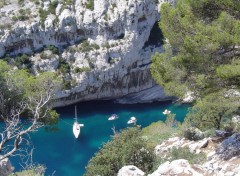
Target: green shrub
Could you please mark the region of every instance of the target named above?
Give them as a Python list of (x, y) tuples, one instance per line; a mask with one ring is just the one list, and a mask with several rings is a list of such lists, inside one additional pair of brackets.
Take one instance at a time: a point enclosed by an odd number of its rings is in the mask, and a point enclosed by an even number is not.
[(94, 0), (89, 0), (86, 4), (86, 8), (93, 11), (94, 9)]
[(206, 162), (206, 158), (205, 154), (201, 153), (199, 154), (191, 153), (189, 149), (190, 148), (178, 148), (174, 147), (169, 153), (168, 155), (168, 159), (171, 161), (179, 159), (184, 159), (188, 160), (190, 164), (200, 164), (204, 162), (205, 160)]
[(12, 17), (12, 20), (15, 21), (24, 21), (29, 19), (30, 13), (30, 9), (29, 8), (25, 10), (24, 9), (20, 9), (18, 12), (19, 14), (15, 16)]
[(108, 49), (110, 48), (110, 46), (108, 42), (107, 42), (102, 46), (105, 47)]
[(20, 172), (16, 172), (12, 175), (15, 176), (44, 176), (44, 173), (46, 169), (45, 167), (41, 165), (37, 165), (37, 166), (32, 167), (26, 170), (24, 170)]
[(178, 126), (178, 123), (175, 119), (176, 114), (170, 114), (172, 113), (168, 114), (167, 113), (167, 117), (165, 121), (165, 124), (170, 127), (174, 127), (173, 128)]
[(31, 68), (33, 64), (29, 57), (29, 56), (26, 55), (26, 54), (22, 54), (20, 55), (16, 57), (15, 57), (14, 61), (15, 65), (19, 68), (25, 68), (29, 69)]
[(39, 8), (38, 12), (39, 14), (41, 27), (44, 27), (46, 25), (44, 23), (48, 15), (48, 13), (45, 9), (44, 11), (43, 8)]
[(53, 54), (58, 54), (59, 52), (58, 48), (56, 46), (52, 45), (49, 45), (44, 49), (52, 51)]
[(112, 6), (114, 8), (118, 7), (117, 6), (116, 3), (113, 3)]
[(92, 45), (86, 40), (84, 40), (81, 45), (80, 51), (81, 50), (83, 52), (87, 52), (92, 50), (95, 49), (99, 49), (100, 47), (96, 44), (92, 44)]
[(81, 67), (77, 67), (74, 69), (75, 73), (79, 73), (88, 72), (91, 70), (89, 67), (83, 67), (79, 68)]
[(38, 5), (41, 3), (37, 0), (34, 0), (34, 2), (37, 6)]
[(145, 139), (146, 138), (149, 148), (150, 146), (153, 149), (155, 146), (159, 144), (163, 141), (171, 137), (173, 137), (174, 134), (178, 133), (179, 129), (180, 128), (173, 128), (169, 126), (167, 126), (164, 122), (160, 121), (156, 122), (155, 122), (148, 126), (142, 129), (142, 135)]
[(68, 5), (72, 5), (73, 4), (73, 0), (65, 0), (63, 1), (65, 6)]
[(187, 161), (191, 164), (200, 164), (205, 162), (206, 160), (207, 159), (205, 154), (203, 153), (198, 154), (192, 153), (190, 152), (189, 148), (178, 148), (174, 147), (169, 151), (167, 152), (165, 157), (163, 157), (159, 155), (155, 158), (153, 165), (153, 171), (157, 169), (159, 166), (160, 165), (167, 161), (171, 161), (170, 162), (174, 160), (182, 159), (189, 160)]
[(70, 72), (70, 65), (65, 61), (67, 60), (65, 60), (62, 58), (61, 57), (58, 68), (61, 73), (65, 74)]
[(18, 0), (18, 5), (22, 6), (24, 2), (24, 0)]
[(51, 14), (55, 14), (55, 10), (58, 4), (58, 1), (56, 0), (52, 1), (50, 1), (49, 9), (48, 9)]
[(204, 137), (206, 138), (215, 136), (216, 132), (216, 129), (214, 128), (210, 129), (209, 129), (205, 131), (204, 132)]
[(120, 133), (113, 136), (112, 140), (104, 144), (100, 151), (96, 153), (94, 157), (90, 160), (86, 168), (86, 173), (83, 175), (88, 176), (98, 175), (105, 176), (112, 176), (116, 175), (121, 168), (125, 165), (134, 165), (143, 170), (147, 172), (152, 170), (153, 163), (155, 155), (153, 153), (147, 146), (146, 142), (141, 136), (141, 130), (137, 126), (133, 128), (129, 128), (124, 130)]
[(204, 138), (204, 135), (199, 129), (192, 127), (184, 129), (183, 130), (183, 134), (186, 139), (193, 140), (195, 141), (200, 140)]

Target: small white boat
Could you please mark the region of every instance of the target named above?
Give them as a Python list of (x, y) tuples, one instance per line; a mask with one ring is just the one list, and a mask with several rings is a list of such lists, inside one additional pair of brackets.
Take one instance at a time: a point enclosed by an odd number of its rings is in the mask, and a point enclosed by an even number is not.
[(118, 116), (116, 114), (112, 114), (108, 119), (109, 120), (114, 120), (118, 119)]
[(80, 127), (83, 127), (85, 125), (83, 124), (79, 124), (77, 121), (77, 110), (75, 105), (75, 121), (73, 125), (73, 133), (75, 137), (75, 138), (79, 138), (78, 137), (80, 134)]
[(77, 139), (80, 134), (80, 127), (83, 127), (85, 125), (83, 124), (79, 124), (78, 122), (74, 122), (73, 127), (73, 133), (75, 137), (75, 139), (76, 137)]
[(127, 124), (134, 124), (132, 123), (136, 124), (137, 120), (136, 117), (131, 117), (129, 121), (128, 120)]
[(171, 111), (166, 109), (165, 109), (163, 113), (164, 115), (172, 113), (171, 112)]

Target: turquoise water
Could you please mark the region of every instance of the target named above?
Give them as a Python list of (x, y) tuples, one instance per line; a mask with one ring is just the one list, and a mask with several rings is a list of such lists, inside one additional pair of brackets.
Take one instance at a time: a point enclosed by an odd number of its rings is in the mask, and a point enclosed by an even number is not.
[[(85, 127), (81, 128), (81, 133), (79, 138), (75, 139), (72, 132), (72, 125), (74, 121), (74, 106), (75, 105), (57, 109), (61, 119), (57, 125), (58, 130), (54, 132), (48, 132), (43, 128), (31, 135), (32, 142), (35, 148), (34, 152), (33, 161), (40, 164), (44, 164), (47, 168), (46, 175), (50, 175), (54, 172), (56, 176), (82, 176), (85, 171), (85, 167), (89, 160), (104, 142), (108, 141), (113, 133), (112, 128), (114, 125), (116, 130), (119, 130), (131, 126), (126, 124), (131, 116), (135, 116), (138, 120), (137, 124), (144, 127), (154, 122), (165, 119), (165, 117), (162, 113), (164, 109), (168, 109), (177, 114), (176, 119), (182, 122), (187, 110), (188, 106), (184, 105), (175, 105), (170, 102), (160, 102), (145, 104), (122, 105), (114, 103), (110, 101), (96, 101), (94, 102), (86, 102), (77, 104), (78, 120), (80, 123), (84, 123)], [(10, 158), (16, 169), (21, 168), (18, 164), (18, 158)], [(119, 119), (112, 121), (108, 121), (108, 117), (114, 113), (118, 115)]]

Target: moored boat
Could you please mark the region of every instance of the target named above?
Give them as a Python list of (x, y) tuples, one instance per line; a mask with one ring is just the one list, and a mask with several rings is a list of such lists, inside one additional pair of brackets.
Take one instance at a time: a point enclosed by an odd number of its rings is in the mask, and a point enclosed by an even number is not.
[(116, 114), (112, 114), (108, 119), (109, 120), (114, 120), (118, 119), (118, 116)]

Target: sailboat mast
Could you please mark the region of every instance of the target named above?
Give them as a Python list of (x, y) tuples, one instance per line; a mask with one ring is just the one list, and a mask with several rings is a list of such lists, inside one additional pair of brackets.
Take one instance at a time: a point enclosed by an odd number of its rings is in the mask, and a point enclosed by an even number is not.
[(77, 122), (77, 109), (75, 104), (75, 119)]

